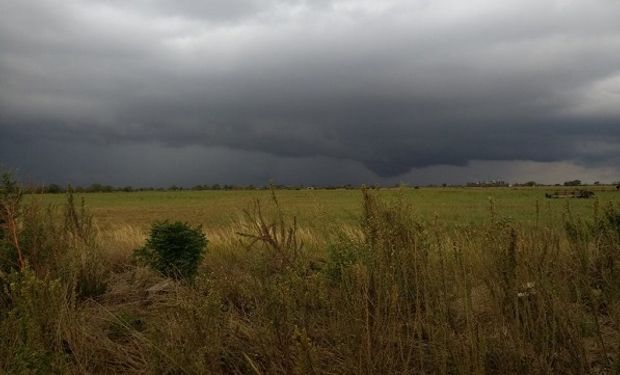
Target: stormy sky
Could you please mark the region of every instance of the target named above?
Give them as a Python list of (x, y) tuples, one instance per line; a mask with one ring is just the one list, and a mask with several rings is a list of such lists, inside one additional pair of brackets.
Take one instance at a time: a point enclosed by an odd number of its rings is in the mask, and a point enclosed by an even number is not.
[(0, 161), (29, 181), (83, 184), (95, 182), (121, 185), (266, 184), (270, 179), (284, 184), (451, 183), (491, 179), (518, 181), (562, 182), (568, 179), (609, 182), (620, 180), (620, 3), (616, 0), (311, 0), (0, 0)]

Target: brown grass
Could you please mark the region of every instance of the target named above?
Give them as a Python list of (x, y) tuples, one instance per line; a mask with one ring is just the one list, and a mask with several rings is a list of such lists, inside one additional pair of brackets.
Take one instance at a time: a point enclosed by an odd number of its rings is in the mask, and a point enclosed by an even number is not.
[(620, 368), (620, 209), (612, 207), (598, 208), (591, 218), (576, 218), (566, 212), (563, 225), (524, 226), (502, 216), (491, 204), (489, 224), (447, 226), (436, 220), (422, 220), (398, 197), (384, 201), (365, 191), (358, 225), (299, 226), (275, 200), (250, 207), (233, 225), (208, 232), (209, 250), (193, 284), (171, 280), (133, 263), (132, 251), (144, 243), (146, 233), (139, 226), (121, 225), (99, 231), (82, 211), (64, 208), (72, 224), (54, 225), (52, 215), (21, 216), (19, 229), (22, 236), (38, 233), (39, 242), (22, 240), (25, 257), (53, 248), (54, 257), (39, 256), (36, 268), (27, 266), (18, 272), (5, 263), (0, 274), (0, 370), (9, 373), (133, 373), (190, 374), (217, 373), (262, 374), (521, 373), (544, 374), (616, 373)]

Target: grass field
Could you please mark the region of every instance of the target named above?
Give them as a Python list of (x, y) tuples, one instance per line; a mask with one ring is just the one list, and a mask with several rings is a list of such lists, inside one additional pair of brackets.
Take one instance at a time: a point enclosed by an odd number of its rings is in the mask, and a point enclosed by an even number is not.
[[(545, 192), (573, 189), (564, 187), (510, 188), (423, 188), (381, 189), (376, 191), (380, 197), (388, 199), (400, 199), (410, 205), (417, 217), (423, 220), (435, 220), (447, 224), (478, 224), (490, 221), (492, 205), (497, 214), (509, 217), (520, 223), (534, 225), (538, 219), (541, 223), (560, 222), (568, 207), (576, 215), (592, 215), (596, 201), (600, 206), (610, 202), (620, 202), (620, 193), (612, 186), (592, 186), (583, 188), (596, 192), (596, 199), (545, 199)], [(102, 229), (112, 228), (124, 225), (145, 229), (154, 221), (166, 218), (187, 221), (193, 224), (202, 224), (207, 230), (224, 228), (238, 220), (243, 210), (251, 206), (254, 200), (258, 199), (268, 203), (271, 199), (271, 192), (262, 190), (245, 191), (195, 191), (88, 193), (75, 196), (83, 197)], [(297, 217), (301, 226), (320, 229), (327, 225), (345, 224), (354, 225), (358, 223), (362, 208), (360, 190), (317, 190), (279, 190), (275, 192), (280, 204), (289, 214)], [(37, 197), (45, 203), (61, 204), (65, 198), (63, 194), (48, 194)]]
[[(444, 188), (353, 190), (206, 191), (63, 194), (19, 196), (19, 189), (5, 184), (0, 191), (0, 374), (88, 374), (607, 374), (620, 374), (620, 193), (609, 187), (587, 187), (596, 192), (596, 199), (545, 199), (545, 193), (559, 188)], [(144, 245), (152, 222), (165, 219), (201, 224), (209, 242), (194, 278), (178, 279), (133, 255)], [(84, 197), (86, 212), (75, 204)]]

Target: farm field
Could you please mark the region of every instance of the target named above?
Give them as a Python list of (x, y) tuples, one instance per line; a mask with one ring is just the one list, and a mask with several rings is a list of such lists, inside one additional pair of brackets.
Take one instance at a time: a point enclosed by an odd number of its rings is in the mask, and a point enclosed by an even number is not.
[[(375, 190), (377, 195), (387, 200), (400, 200), (409, 207), (417, 218), (426, 221), (435, 221), (448, 225), (472, 225), (489, 222), (492, 206), (497, 214), (526, 225), (535, 225), (537, 221), (548, 224), (559, 222), (568, 209), (576, 216), (587, 216), (593, 213), (595, 202), (600, 206), (613, 202), (620, 202), (620, 193), (612, 186), (583, 186), (596, 194), (594, 199), (545, 199), (546, 192), (575, 190), (569, 187), (497, 188), (396, 188)], [(153, 221), (165, 219), (180, 220), (202, 225), (207, 229), (219, 229), (229, 226), (239, 220), (243, 210), (249, 208), (256, 199), (268, 204), (271, 200), (272, 192), (263, 190), (205, 191), (188, 191), (87, 193), (76, 194), (76, 198), (84, 198), (87, 206), (91, 211), (100, 227), (105, 230), (125, 225), (146, 229)], [(276, 190), (275, 194), (282, 208), (289, 214), (295, 216), (301, 226), (320, 229), (325, 226), (358, 224), (362, 208), (360, 190), (316, 190)], [(35, 196), (46, 204), (62, 204), (65, 199), (64, 194), (45, 194)]]

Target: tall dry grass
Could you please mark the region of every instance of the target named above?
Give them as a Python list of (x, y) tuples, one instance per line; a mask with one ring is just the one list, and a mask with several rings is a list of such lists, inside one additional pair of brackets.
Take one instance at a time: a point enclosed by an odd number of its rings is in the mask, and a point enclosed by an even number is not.
[[(248, 208), (236, 226), (207, 234), (210, 241), (205, 261), (193, 284), (170, 280), (132, 263), (132, 250), (144, 243), (145, 233), (129, 226), (100, 234), (87, 211), (69, 197), (65, 207), (56, 207), (57, 213), (25, 206), (13, 220), (18, 223), (19, 245), (24, 258), (23, 268), (4, 262), (0, 277), (0, 370), (9, 373), (133, 373), (192, 374), (215, 373), (266, 374), (518, 373), (545, 374), (615, 373), (619, 371), (620, 273), (620, 208), (600, 206), (590, 218), (573, 217), (567, 209), (562, 226), (539, 224), (525, 228), (506, 218), (490, 204), (490, 223), (473, 226), (444, 226), (437, 218), (418, 218), (402, 200), (382, 201), (367, 191), (362, 193), (363, 214), (357, 227), (331, 225), (327, 231), (313, 232), (299, 227), (275, 200)], [(0, 236), (5, 254), (15, 254), (10, 237)]]

